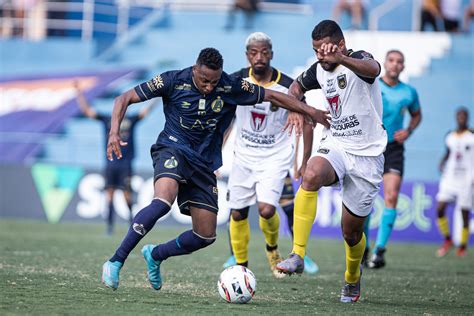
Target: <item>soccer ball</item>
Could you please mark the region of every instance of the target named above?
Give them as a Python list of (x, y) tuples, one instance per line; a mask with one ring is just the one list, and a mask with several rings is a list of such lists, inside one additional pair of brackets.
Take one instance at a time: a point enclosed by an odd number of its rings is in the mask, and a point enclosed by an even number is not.
[(254, 295), (256, 290), (256, 279), (253, 273), (248, 268), (239, 265), (235, 265), (224, 270), (221, 274), (217, 283), (219, 293), (222, 298), (223, 299), (230, 303), (244, 304), (250, 301)]

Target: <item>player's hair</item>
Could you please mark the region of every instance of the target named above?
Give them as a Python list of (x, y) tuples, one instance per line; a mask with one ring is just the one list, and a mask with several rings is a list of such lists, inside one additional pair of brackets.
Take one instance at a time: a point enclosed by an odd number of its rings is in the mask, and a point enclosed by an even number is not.
[(386, 60), (387, 58), (390, 54), (395, 53), (399, 54), (402, 58), (403, 62), (405, 61), (405, 57), (403, 53), (400, 50), (396, 49), (392, 49), (388, 51), (387, 50), (386, 56)]
[(266, 43), (269, 48), (272, 49), (272, 41), (270, 37), (265, 33), (261, 32), (254, 32), (247, 37), (245, 45), (246, 45), (246, 49), (248, 50), (249, 46), (256, 42), (262, 42)]
[(312, 39), (315, 40), (320, 40), (324, 38), (329, 37), (332, 41), (337, 42), (345, 38), (342, 31), (340, 27), (335, 21), (331, 20), (324, 20), (315, 26), (312, 32)]
[(469, 118), (469, 111), (467, 107), (461, 106), (457, 108), (456, 113), (464, 112)]
[(200, 66), (205, 66), (213, 70), (218, 70), (223, 68), (223, 58), (219, 51), (217, 49), (213, 48), (205, 48), (201, 50), (199, 55), (196, 61), (196, 64)]

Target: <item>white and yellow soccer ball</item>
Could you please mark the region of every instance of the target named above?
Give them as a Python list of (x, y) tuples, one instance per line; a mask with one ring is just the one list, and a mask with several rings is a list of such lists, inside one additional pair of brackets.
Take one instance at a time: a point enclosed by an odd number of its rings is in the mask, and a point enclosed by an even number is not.
[(249, 302), (254, 296), (256, 289), (256, 278), (252, 271), (243, 266), (235, 265), (224, 270), (221, 274), (217, 283), (219, 293), (222, 298), (223, 299), (230, 303), (243, 304)]

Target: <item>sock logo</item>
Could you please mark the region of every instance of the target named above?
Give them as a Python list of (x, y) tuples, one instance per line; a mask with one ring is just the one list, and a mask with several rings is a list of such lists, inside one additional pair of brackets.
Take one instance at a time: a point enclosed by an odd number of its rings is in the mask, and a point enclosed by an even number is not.
[(140, 235), (144, 236), (146, 233), (146, 229), (145, 229), (143, 224), (135, 223), (133, 223), (132, 227), (134, 231)]
[(83, 169), (79, 167), (58, 166), (42, 164), (34, 164), (31, 170), (32, 176), (41, 200), (47, 219), (51, 223), (57, 223), (61, 218), (75, 193), (78, 184), (83, 175)]

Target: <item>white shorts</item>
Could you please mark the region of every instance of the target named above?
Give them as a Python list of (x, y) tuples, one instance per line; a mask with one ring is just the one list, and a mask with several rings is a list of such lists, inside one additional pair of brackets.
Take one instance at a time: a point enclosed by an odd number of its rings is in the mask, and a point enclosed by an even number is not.
[(229, 176), (228, 189), (228, 200), (230, 209), (241, 209), (248, 206), (254, 205), (257, 201), (269, 204), (278, 207), (285, 179), (289, 167), (281, 168), (277, 168), (273, 166), (268, 161), (268, 169), (258, 170), (249, 168), (240, 164), (234, 160), (233, 166)]
[(439, 185), (439, 190), (436, 196), (436, 200), (439, 202), (444, 202), (449, 203), (456, 202), (462, 209), (466, 209), (471, 210), (474, 204), (474, 183), (469, 184), (465, 184), (466, 182), (459, 179), (442, 178)]
[(376, 198), (378, 194), (383, 177), (384, 158), (383, 154), (376, 156), (359, 156), (348, 153), (341, 148), (333, 141), (323, 140), (320, 145), (315, 156), (321, 157), (329, 161), (336, 173), (339, 179), (339, 186), (343, 188), (341, 192), (343, 204), (354, 214), (358, 216), (365, 217), (369, 215), (373, 207)]

